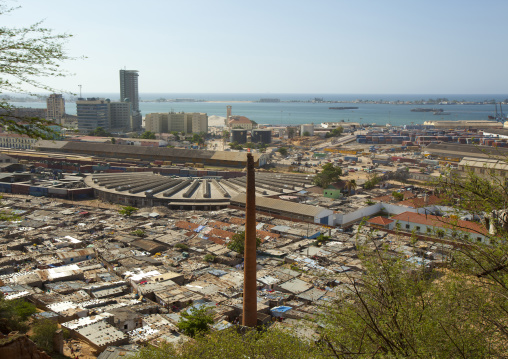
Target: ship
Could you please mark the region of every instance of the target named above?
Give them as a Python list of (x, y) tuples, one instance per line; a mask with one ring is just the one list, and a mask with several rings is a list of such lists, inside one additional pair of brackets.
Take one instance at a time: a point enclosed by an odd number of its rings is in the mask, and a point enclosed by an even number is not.
[(358, 107), (329, 107), (329, 109), (338, 110), (349, 110), (358, 109)]
[(414, 108), (409, 111), (414, 112), (435, 112), (444, 111), (441, 109), (425, 108)]

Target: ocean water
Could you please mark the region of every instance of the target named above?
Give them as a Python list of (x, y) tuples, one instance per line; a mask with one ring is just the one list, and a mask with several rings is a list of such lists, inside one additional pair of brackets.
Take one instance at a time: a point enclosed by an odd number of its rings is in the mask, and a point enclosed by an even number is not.
[[(358, 99), (366, 100), (405, 101), (426, 100), (432, 98), (446, 98), (450, 100), (481, 101), (493, 99), (497, 101), (504, 101), (508, 95), (373, 95), (294, 94), (196, 94), (155, 93), (151, 94), (140, 94), (140, 109), (143, 115), (155, 112), (203, 112), (209, 115), (226, 116), (226, 105), (232, 105), (232, 114), (245, 116), (255, 121), (259, 124), (284, 125), (296, 125), (309, 123), (336, 122), (341, 121), (383, 125), (388, 124), (400, 126), (406, 124), (420, 124), (425, 121), (436, 120), (487, 120), (489, 115), (494, 115), (495, 111), (494, 105), (404, 105), (382, 104), (357, 104), (351, 103)], [(416, 107), (441, 108), (450, 115), (435, 115), (431, 112), (411, 112), (410, 110)], [(196, 100), (214, 101), (216, 102), (153, 102), (157, 98), (176, 99), (188, 98)], [(118, 101), (118, 94), (99, 93), (95, 94), (84, 94), (83, 97), (103, 97)], [(283, 101), (303, 101), (295, 102), (264, 103), (256, 102), (240, 102), (244, 101), (257, 101), (261, 98), (277, 98)], [(44, 102), (14, 103), (18, 106), (42, 108), (46, 106)], [(342, 104), (314, 103), (304, 102), (315, 98), (322, 98), (326, 101), (346, 101)], [(76, 106), (74, 102), (66, 101), (66, 112), (70, 114), (76, 114)], [(358, 106), (356, 110), (332, 110), (328, 108), (336, 106)]]

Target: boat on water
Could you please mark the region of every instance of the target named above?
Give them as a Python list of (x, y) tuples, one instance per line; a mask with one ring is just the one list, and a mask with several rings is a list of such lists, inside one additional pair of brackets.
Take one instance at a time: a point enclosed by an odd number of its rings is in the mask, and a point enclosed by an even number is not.
[(329, 109), (338, 110), (347, 110), (358, 109), (358, 107), (329, 107)]
[(426, 108), (414, 108), (409, 111), (414, 112), (436, 112), (443, 111), (442, 109)]
[(438, 110), (434, 112), (434, 116), (447, 115), (451, 114), (449, 113), (451, 112), (444, 112), (444, 111), (440, 109), (441, 110)]

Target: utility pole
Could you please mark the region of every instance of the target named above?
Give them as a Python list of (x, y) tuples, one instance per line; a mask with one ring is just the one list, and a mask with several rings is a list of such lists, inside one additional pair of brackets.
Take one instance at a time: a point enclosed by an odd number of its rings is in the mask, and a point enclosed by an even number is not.
[(248, 152), (247, 157), (246, 208), (245, 243), (244, 256), (244, 280), (243, 303), (243, 312), (242, 325), (249, 327), (256, 327), (257, 323), (257, 306), (256, 259), (256, 215), (255, 192), (255, 181), (254, 160), (252, 154)]

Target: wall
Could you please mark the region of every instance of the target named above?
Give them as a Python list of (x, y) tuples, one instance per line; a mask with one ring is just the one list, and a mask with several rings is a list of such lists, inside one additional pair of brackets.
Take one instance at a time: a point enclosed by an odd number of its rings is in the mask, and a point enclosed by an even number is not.
[(51, 357), (43, 351), (40, 351), (32, 341), (25, 335), (16, 334), (7, 336), (0, 335), (0, 358), (33, 359), (51, 359)]

